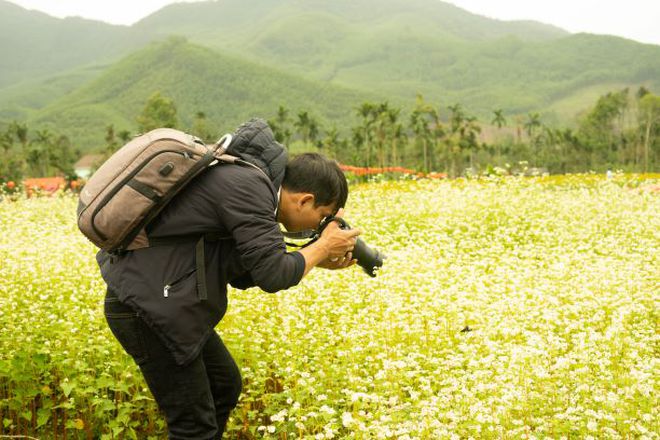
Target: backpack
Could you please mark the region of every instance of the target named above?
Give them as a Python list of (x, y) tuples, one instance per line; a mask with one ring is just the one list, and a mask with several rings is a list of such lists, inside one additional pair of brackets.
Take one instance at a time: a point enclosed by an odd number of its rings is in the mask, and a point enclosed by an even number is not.
[(81, 191), (77, 210), (78, 226), (82, 233), (99, 248), (114, 253), (143, 248), (150, 246), (145, 230), (146, 225), (157, 216), (170, 200), (186, 186), (191, 180), (209, 167), (221, 162), (235, 163), (238, 159), (225, 153), (233, 138), (231, 134), (225, 134), (216, 144), (208, 145), (195, 136), (171, 128), (159, 128), (134, 138), (111, 156), (90, 178)]

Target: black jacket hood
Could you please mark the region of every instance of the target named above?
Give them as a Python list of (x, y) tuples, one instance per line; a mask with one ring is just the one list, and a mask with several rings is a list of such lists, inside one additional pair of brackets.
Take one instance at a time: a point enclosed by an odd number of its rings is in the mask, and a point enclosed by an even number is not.
[(240, 158), (257, 166), (265, 172), (273, 184), (276, 190), (281, 186), (284, 177), (288, 156), (286, 148), (281, 144), (275, 140), (273, 132), (265, 120), (254, 118), (244, 123), (237, 128), (234, 134), (234, 138), (228, 148), (227, 153)]

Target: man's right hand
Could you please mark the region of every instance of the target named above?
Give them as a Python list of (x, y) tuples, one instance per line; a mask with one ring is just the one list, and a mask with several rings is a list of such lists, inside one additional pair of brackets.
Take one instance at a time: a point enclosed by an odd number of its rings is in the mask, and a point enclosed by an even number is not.
[[(343, 230), (337, 222), (333, 222), (326, 227), (318, 240), (312, 244), (299, 251), (304, 257), (306, 262), (304, 275), (306, 275), (313, 267), (323, 263), (323, 267), (328, 267), (334, 262), (341, 262), (351, 261), (353, 248), (354, 249), (357, 237), (362, 232), (358, 229)], [(341, 218), (344, 212), (341, 208), (335, 216)], [(345, 267), (352, 265), (348, 263), (341, 266)]]
[[(328, 255), (328, 259), (332, 260), (342, 258), (353, 251), (357, 238), (362, 232), (358, 229), (351, 229), (345, 230), (340, 227), (339, 223), (333, 221), (325, 228), (318, 241), (327, 249)], [(344, 210), (340, 209), (335, 217), (343, 217)]]

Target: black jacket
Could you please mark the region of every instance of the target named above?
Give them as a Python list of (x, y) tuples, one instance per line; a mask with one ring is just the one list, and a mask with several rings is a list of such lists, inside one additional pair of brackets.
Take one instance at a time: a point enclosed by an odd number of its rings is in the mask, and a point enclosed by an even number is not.
[(135, 309), (159, 336), (179, 364), (184, 364), (196, 357), (214, 328), (227, 310), (227, 283), (238, 288), (257, 286), (268, 292), (275, 292), (298, 284), (304, 272), (305, 261), (301, 254), (287, 252), (276, 216), (278, 189), (282, 181), (287, 158), (286, 150), (275, 141), (268, 125), (260, 120), (253, 120), (238, 128), (228, 152), (258, 166), (262, 171), (246, 165), (223, 164), (210, 168), (194, 180), (174, 198), (149, 226), (147, 231), (150, 240), (184, 235), (193, 236), (213, 233), (222, 239), (204, 242), (205, 277), (207, 286), (207, 300), (198, 298), (195, 241), (156, 246), (128, 252), (118, 258), (101, 251), (96, 255), (102, 275), (110, 289), (114, 290), (121, 301)]

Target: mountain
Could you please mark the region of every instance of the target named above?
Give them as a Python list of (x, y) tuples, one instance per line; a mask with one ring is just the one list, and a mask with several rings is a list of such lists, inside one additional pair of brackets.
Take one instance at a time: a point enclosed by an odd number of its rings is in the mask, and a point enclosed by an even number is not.
[(35, 110), (43, 108), (60, 98), (74, 91), (84, 84), (101, 75), (109, 65), (90, 65), (63, 72), (44, 78), (26, 80), (0, 89), (0, 120), (27, 120)]
[[(365, 87), (372, 87), (370, 75), (376, 73), (389, 77), (391, 73), (397, 73), (403, 64), (412, 64), (411, 69), (418, 72), (426, 67), (424, 61), (439, 54), (446, 61), (444, 54), (453, 57), (465, 47), (482, 42), (511, 37), (524, 41), (543, 41), (569, 35), (566, 31), (545, 24), (530, 22), (504, 22), (472, 14), (453, 5), (436, 0), (382, 0), (376, 3), (370, 0), (233, 0), (171, 4), (134, 25), (144, 34), (165, 36), (173, 33), (184, 35), (192, 41), (279, 66), (292, 72), (323, 80), (352, 83), (352, 78), (345, 76), (355, 71), (364, 78)], [(417, 83), (419, 77), (406, 70), (406, 77)], [(408, 89), (404, 94), (411, 96)]]
[(363, 101), (380, 99), (378, 95), (359, 92), (325, 83), (318, 83), (226, 55), (204, 47), (191, 44), (181, 37), (172, 37), (165, 41), (153, 43), (119, 61), (87, 84), (31, 114), (28, 120), (30, 125), (68, 134), (71, 139), (85, 151), (102, 147), (106, 127), (112, 124), (117, 132), (124, 130), (135, 133), (137, 116), (142, 110), (149, 96), (158, 91), (174, 100), (181, 125), (190, 128), (197, 112), (204, 112), (211, 127), (219, 134), (232, 130), (240, 123), (252, 117), (273, 118), (280, 104), (293, 112), (292, 117), (301, 109), (326, 122), (347, 126), (352, 123), (353, 107)]
[[(375, 9), (371, 0), (336, 0), (329, 2), (318, 0), (230, 0), (172, 4), (144, 19), (132, 27), (111, 25), (106, 23), (78, 18), (58, 19), (37, 11), (28, 10), (4, 0), (0, 2), (0, 88), (23, 80), (48, 76), (91, 63), (106, 63), (141, 47), (149, 41), (158, 40), (173, 34), (186, 36), (192, 41), (255, 59), (287, 67), (291, 65), (310, 70), (320, 79), (345, 59), (356, 58), (351, 48), (354, 44), (377, 43), (381, 34), (396, 35), (412, 29), (422, 37), (437, 40), (461, 40), (478, 41), (514, 35), (525, 40), (539, 40), (565, 35), (565, 31), (544, 24), (528, 22), (501, 22), (469, 13), (452, 5), (434, 0), (382, 0)], [(320, 57), (324, 58), (325, 71), (318, 66)], [(324, 52), (330, 48), (340, 60)]]
[[(462, 103), (469, 113), (490, 119), (494, 108), (501, 108), (509, 115), (540, 111), (546, 121), (564, 123), (595, 102), (599, 94), (625, 87), (660, 89), (660, 46), (647, 45), (616, 37), (575, 34), (538, 22), (492, 20), (437, 0), (227, 0), (172, 4), (128, 27), (80, 19), (58, 19), (0, 0), (0, 120), (16, 118), (61, 124), (76, 127), (104, 118), (128, 129), (152, 89), (174, 97), (186, 118), (198, 110), (232, 121), (240, 119), (213, 109), (206, 97), (211, 89), (209, 79), (249, 89), (252, 83), (236, 79), (242, 74), (229, 66), (244, 66), (262, 90), (256, 102), (245, 101), (256, 96), (251, 90), (226, 92), (215, 97), (223, 99), (223, 109), (237, 109), (242, 118), (250, 107), (272, 114), (279, 104), (315, 111), (330, 123), (345, 124), (347, 111), (369, 96), (411, 106), (417, 93), (444, 109), (449, 104)], [(228, 79), (174, 64), (164, 67), (159, 57), (137, 53), (150, 42), (166, 39), (172, 34), (183, 36), (192, 43), (180, 51), (193, 53), (206, 60), (201, 68), (221, 67)], [(290, 96), (261, 77), (271, 75)], [(209, 60), (215, 56), (224, 64), (216, 66)], [(318, 89), (325, 90), (321, 101), (316, 100)], [(301, 90), (290, 89), (290, 83), (301, 84)], [(202, 54), (202, 46), (214, 50)], [(80, 137), (92, 141), (79, 129)], [(122, 85), (114, 90), (113, 81)], [(156, 50), (151, 45), (146, 54)]]
[[(429, 100), (448, 104), (461, 102), (472, 111), (483, 116), (500, 107), (511, 113), (542, 110), (572, 95), (584, 96), (584, 105), (590, 105), (599, 95), (592, 92), (610, 87), (645, 85), (656, 89), (660, 87), (660, 47), (614, 37), (583, 34), (572, 35), (555, 27), (535, 22), (511, 22), (489, 19), (437, 0), (383, 0), (376, 3), (369, 0), (225, 0), (221, 1), (172, 4), (137, 23), (134, 27), (150, 34), (179, 33), (198, 43), (231, 51), (239, 56), (280, 66), (290, 72), (312, 78), (410, 100), (419, 92)], [(575, 116), (564, 113), (560, 105), (557, 110), (563, 118)]]
[(0, 0), (0, 88), (15, 84), (21, 81), (47, 77), (90, 63), (96, 64), (111, 61), (152, 39), (125, 26), (117, 26), (97, 21), (75, 18), (58, 19), (37, 11), (29, 11), (12, 3)]

